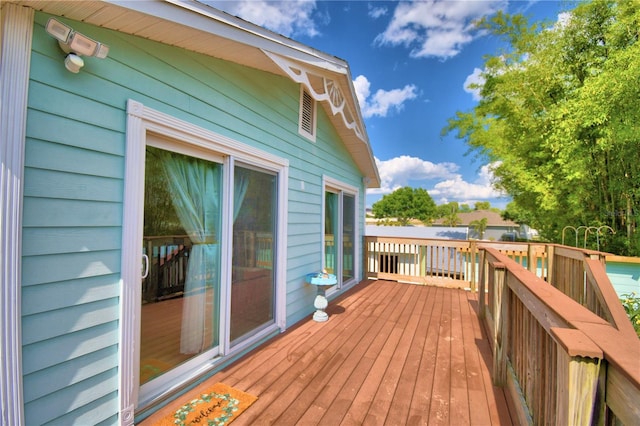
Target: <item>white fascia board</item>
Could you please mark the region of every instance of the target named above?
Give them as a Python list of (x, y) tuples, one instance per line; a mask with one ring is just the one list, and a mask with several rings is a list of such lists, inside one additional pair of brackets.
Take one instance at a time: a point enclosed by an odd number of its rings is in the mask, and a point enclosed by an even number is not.
[(326, 70), (335, 73), (348, 75), (348, 66), (346, 62), (338, 58), (322, 52), (261, 27), (196, 1), (170, 0), (148, 0), (144, 1), (116, 0), (106, 0), (105, 2), (127, 9), (159, 18), (241, 43), (281, 54)]

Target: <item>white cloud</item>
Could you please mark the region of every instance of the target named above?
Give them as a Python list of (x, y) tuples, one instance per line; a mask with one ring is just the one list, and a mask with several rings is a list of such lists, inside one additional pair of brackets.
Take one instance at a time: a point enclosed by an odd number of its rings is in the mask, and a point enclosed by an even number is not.
[(228, 13), (288, 37), (298, 35), (316, 36), (320, 34), (313, 16), (317, 2), (306, 0), (273, 1), (263, 0), (249, 0), (227, 1), (204, 1), (203, 2)]
[(506, 197), (506, 194), (494, 188), (493, 183), (495, 179), (493, 173), (493, 169), (498, 163), (482, 166), (477, 179), (473, 183), (464, 181), (461, 175), (457, 175), (451, 179), (444, 180), (434, 185), (433, 189), (428, 191), (438, 205), (451, 201), (457, 201), (461, 203), (473, 204), (474, 201), (487, 200)]
[(386, 15), (388, 11), (387, 7), (384, 7), (374, 6), (370, 4), (368, 6), (368, 16), (374, 19), (376, 19)]
[(413, 186), (409, 183), (428, 180), (452, 178), (456, 176), (456, 172), (460, 166), (454, 163), (440, 163), (436, 164), (419, 158), (404, 155), (402, 156), (383, 161), (376, 158), (375, 160), (380, 175), (381, 183), (380, 188), (370, 190), (368, 194), (386, 194), (405, 186)]
[(416, 2), (404, 2), (397, 5), (392, 19), (385, 31), (376, 37), (376, 42), (381, 45), (401, 45), (411, 48), (411, 57), (433, 57), (445, 59), (455, 56), (461, 51), (463, 47), (477, 37), (483, 33), (474, 26), (475, 21), (485, 16), (492, 15), (507, 5), (507, 0), (459, 1), (428, 0)]
[(570, 22), (572, 17), (572, 13), (570, 12), (563, 12), (559, 14), (558, 15), (557, 22), (555, 26), (557, 28), (564, 29)]
[[(474, 68), (473, 73), (468, 76), (465, 81), (463, 85), (464, 90), (472, 95), (473, 99), (477, 101), (481, 99), (481, 86), (483, 86), (486, 81), (482, 75), (482, 70), (478, 68)], [(480, 87), (468, 87), (471, 85), (476, 85), (480, 86)]]
[(371, 84), (365, 76), (359, 75), (353, 82), (361, 111), (364, 118), (369, 118), (375, 116), (386, 117), (390, 110), (400, 111), (403, 108), (405, 101), (417, 98), (417, 88), (414, 84), (407, 85), (401, 89), (393, 89), (389, 91), (379, 89), (372, 96), (370, 88)]
[(482, 166), (474, 182), (466, 182), (458, 172), (459, 166), (454, 163), (434, 163), (414, 157), (406, 156), (401, 156), (383, 161), (375, 159), (381, 179), (381, 187), (367, 190), (367, 194), (376, 198), (382, 195), (388, 194), (404, 186), (419, 187), (425, 188), (438, 205), (454, 201), (472, 206), (478, 201), (490, 201), (497, 206), (507, 195), (493, 187), (494, 180), (493, 169), (500, 163), (495, 163)]

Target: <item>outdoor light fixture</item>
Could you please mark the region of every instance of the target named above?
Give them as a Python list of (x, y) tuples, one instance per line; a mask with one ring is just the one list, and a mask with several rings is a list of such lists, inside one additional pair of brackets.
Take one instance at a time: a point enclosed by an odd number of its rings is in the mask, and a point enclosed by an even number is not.
[(54, 18), (50, 18), (47, 22), (45, 29), (48, 33), (57, 39), (60, 47), (67, 55), (64, 62), (67, 70), (77, 74), (84, 65), (84, 62), (81, 56), (93, 56), (102, 59), (108, 56), (109, 47), (86, 36), (80, 33), (75, 31), (70, 27)]

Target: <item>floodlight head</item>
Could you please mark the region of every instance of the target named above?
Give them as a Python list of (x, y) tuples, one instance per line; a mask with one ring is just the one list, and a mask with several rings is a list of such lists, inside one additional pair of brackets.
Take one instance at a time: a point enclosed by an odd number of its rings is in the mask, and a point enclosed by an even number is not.
[(66, 57), (64, 63), (67, 70), (73, 73), (78, 73), (84, 65), (83, 59), (79, 56), (73, 53), (69, 53)]
[(102, 59), (107, 57), (109, 51), (109, 47), (86, 36), (80, 33), (75, 31), (70, 27), (54, 18), (50, 18), (47, 22), (45, 28), (48, 33), (58, 40), (59, 45), (64, 52), (68, 54), (65, 60), (65, 65), (68, 70), (72, 72), (77, 73), (84, 63), (80, 56), (93, 56)]
[(73, 31), (71, 28), (51, 17), (47, 22), (46, 27), (45, 26), (47, 32), (58, 40), (60, 43), (67, 44)]

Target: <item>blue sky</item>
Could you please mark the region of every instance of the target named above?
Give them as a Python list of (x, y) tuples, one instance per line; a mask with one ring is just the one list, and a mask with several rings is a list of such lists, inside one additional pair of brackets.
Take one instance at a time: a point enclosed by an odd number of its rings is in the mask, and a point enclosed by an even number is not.
[(476, 103), (479, 97), (465, 86), (476, 80), (483, 65), (483, 55), (498, 53), (499, 40), (476, 30), (472, 25), (473, 21), (501, 10), (511, 13), (523, 13), (532, 19), (556, 21), (561, 13), (571, 7), (566, 1), (523, 1), (489, 0), (391, 2), (381, 1), (278, 1), (248, 0), (243, 1), (205, 1), (213, 6), (347, 61), (350, 67), (362, 113), (382, 181), (381, 188), (367, 191), (367, 206), (399, 187), (406, 186), (426, 189), (437, 204), (455, 201), (473, 206), (476, 201), (490, 201), (492, 206), (504, 208), (509, 199), (491, 187), (492, 175), (490, 165), (469, 152), (466, 144), (452, 135), (441, 137), (441, 130), (457, 111), (469, 111)]

